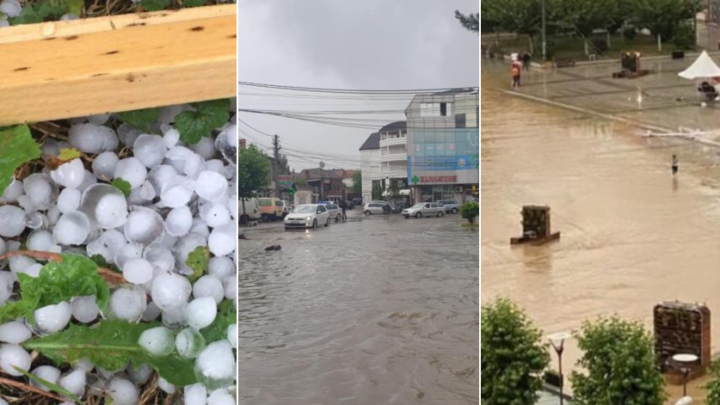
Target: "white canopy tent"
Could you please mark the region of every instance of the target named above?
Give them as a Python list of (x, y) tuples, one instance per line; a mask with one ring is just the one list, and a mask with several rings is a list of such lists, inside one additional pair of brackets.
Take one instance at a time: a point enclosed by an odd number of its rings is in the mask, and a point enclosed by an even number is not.
[(680, 77), (691, 80), (707, 78), (720, 77), (720, 68), (713, 60), (706, 51), (703, 51), (699, 57), (695, 61), (692, 65), (683, 71), (678, 73)]

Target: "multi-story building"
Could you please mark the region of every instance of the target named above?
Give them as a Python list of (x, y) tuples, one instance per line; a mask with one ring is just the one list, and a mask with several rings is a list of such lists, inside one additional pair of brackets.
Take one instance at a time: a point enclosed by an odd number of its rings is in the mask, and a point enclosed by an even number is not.
[(415, 96), (405, 111), (407, 119), (407, 139), (406, 174), (413, 191), (414, 202), (454, 199), (464, 202), (471, 200), (478, 189), (479, 183), (479, 95), (477, 89), (454, 89), (449, 91)]
[(386, 190), (391, 179), (397, 179), (399, 189), (407, 189), (407, 125), (406, 121), (397, 121), (383, 127), (377, 132), (370, 135), (360, 149), (362, 177), (363, 181), (362, 188), (363, 201), (371, 201), (373, 186), (379, 186), (382, 190)]

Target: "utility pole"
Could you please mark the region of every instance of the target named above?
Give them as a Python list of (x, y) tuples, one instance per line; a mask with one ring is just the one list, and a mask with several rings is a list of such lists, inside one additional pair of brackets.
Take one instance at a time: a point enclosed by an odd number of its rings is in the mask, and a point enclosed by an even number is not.
[(542, 59), (544, 63), (547, 59), (547, 52), (546, 29), (546, 10), (545, 6), (546, 4), (545, 0), (541, 0), (541, 4), (542, 12), (541, 10), (542, 26)]
[(275, 135), (273, 142), (274, 155), (273, 160), (273, 173), (275, 192), (275, 198), (280, 198), (279, 183), (279, 163), (280, 157), (279, 152), (281, 148), (280, 148), (279, 144), (278, 135)]

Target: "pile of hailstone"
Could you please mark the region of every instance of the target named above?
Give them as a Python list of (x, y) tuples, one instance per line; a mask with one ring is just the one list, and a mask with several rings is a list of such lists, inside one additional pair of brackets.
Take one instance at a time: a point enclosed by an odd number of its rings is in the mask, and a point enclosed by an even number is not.
[[(71, 149), (81, 155), (57, 166), (51, 165), (8, 186), (0, 199), (0, 254), (20, 250), (72, 254), (104, 259), (104, 266), (121, 271), (126, 283), (110, 286), (110, 299), (104, 310), (100, 310), (95, 296), (80, 296), (35, 310), (33, 320), (18, 318), (0, 325), (0, 369), (11, 377), (28, 378), (26, 371), (39, 378), (26, 379), (32, 386), (72, 400), (91, 395), (112, 400), (113, 405), (137, 405), (143, 387), (157, 370), (159, 387), (163, 392), (180, 396), (186, 405), (234, 405), (237, 333), (234, 321), (219, 341), (205, 341), (201, 332), (215, 323), (219, 308), (232, 303), (233, 315), (237, 304), (236, 287), (236, 133), (234, 117), (195, 144), (184, 144), (172, 119), (190, 106), (165, 107), (150, 131), (139, 130), (110, 114), (71, 120), (67, 138), (45, 138), (41, 146), (43, 159), (49, 162)], [(136, 343), (154, 360), (173, 355), (194, 364), (195, 384), (175, 387), (168, 381), (173, 379), (149, 364), (132, 364), (117, 370), (104, 370), (85, 358), (73, 364), (47, 365), (48, 359), (40, 355), (43, 365), (35, 365), (24, 345), (34, 340), (70, 332), (78, 325), (97, 329), (104, 322), (116, 321), (139, 325), (155, 322), (157, 326), (144, 330)], [(44, 264), (28, 256), (16, 256), (0, 262), (0, 308), (19, 299), (18, 274), (39, 277)], [(187, 263), (190, 254), (205, 247), (210, 254), (206, 271), (198, 277)], [(129, 185), (129, 191), (116, 186), (119, 182)]]

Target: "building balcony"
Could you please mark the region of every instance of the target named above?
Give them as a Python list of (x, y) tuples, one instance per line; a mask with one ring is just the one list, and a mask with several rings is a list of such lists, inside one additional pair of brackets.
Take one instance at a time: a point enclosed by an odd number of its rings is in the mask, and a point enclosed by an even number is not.
[(379, 144), (381, 148), (390, 146), (401, 145), (406, 145), (407, 143), (407, 139), (406, 137), (403, 137), (399, 138), (392, 138), (384, 140), (381, 140)]
[(407, 168), (403, 168), (405, 169), (388, 169), (384, 170), (379, 178), (380, 179), (385, 179), (386, 177), (391, 178), (407, 178)]
[(381, 154), (380, 161), (384, 163), (387, 162), (407, 162), (407, 153), (405, 152), (401, 152), (403, 153), (398, 153), (382, 155)]

